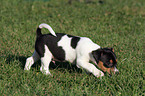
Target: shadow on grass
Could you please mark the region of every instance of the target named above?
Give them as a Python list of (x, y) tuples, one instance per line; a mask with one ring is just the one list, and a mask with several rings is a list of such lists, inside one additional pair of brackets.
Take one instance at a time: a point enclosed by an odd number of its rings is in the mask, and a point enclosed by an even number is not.
[[(50, 64), (49, 69), (53, 69), (51, 70), (56, 69), (58, 69), (60, 71), (68, 70), (69, 73), (75, 72), (80, 73), (82, 72), (82, 70), (78, 68), (77, 67), (75, 64), (72, 64), (68, 62), (57, 62), (56, 60), (55, 65), (52, 61)], [(26, 60), (28, 57), (22, 56), (8, 55), (6, 58), (6, 62), (7, 64), (11, 64), (12, 62), (19, 61), (20, 62), (20, 66), (22, 69), (23, 70), (25, 66)], [(41, 65), (41, 61), (39, 60), (33, 64), (32, 68), (35, 68), (39, 70), (38, 67), (39, 69)]]
[(26, 59), (27, 59), (27, 57), (21, 56), (9, 55), (6, 57), (6, 64), (10, 64), (16, 61), (19, 61), (20, 63), (20, 67), (23, 68), (24, 68)]

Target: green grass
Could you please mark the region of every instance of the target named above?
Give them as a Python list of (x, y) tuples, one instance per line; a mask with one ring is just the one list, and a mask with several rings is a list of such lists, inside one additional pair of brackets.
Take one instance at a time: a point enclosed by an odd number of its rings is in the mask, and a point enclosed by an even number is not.
[[(73, 96), (88, 95), (90, 96), (95, 95), (100, 95), (104, 96), (108, 95), (127, 96), (134, 96), (145, 95), (145, 57), (143, 49), (145, 49), (145, 10), (145, 0), (104, 0), (104, 4), (99, 4), (97, 0), (92, 3), (86, 4), (82, 2), (81, 3), (74, 1), (72, 5), (67, 4), (67, 0), (5, 0), (1, 0), (0, 7), (0, 49), (0, 92), (2, 96), (6, 95), (21, 96), (29, 96), (36, 95), (40, 96), (45, 95)], [(97, 78), (90, 74), (90, 76), (83, 71), (78, 69), (74, 66), (68, 65), (66, 66), (67, 63), (61, 63), (57, 62), (57, 66), (52, 64), (50, 67), (50, 71), (54, 76), (48, 76), (44, 75), (39, 71), (40, 65), (40, 61), (35, 63), (35, 67), (34, 65), (28, 73), (23, 70), (25, 63), (26, 58), (32, 55), (34, 48), (36, 33), (35, 34), (36, 29), (40, 23), (46, 23), (51, 25), (55, 32), (61, 33), (65, 33), (73, 35), (89, 37), (96, 43), (103, 47), (114, 47), (118, 60), (118, 68), (121, 74), (110, 77), (106, 76), (101, 78)], [(49, 33), (45, 28), (42, 33)]]

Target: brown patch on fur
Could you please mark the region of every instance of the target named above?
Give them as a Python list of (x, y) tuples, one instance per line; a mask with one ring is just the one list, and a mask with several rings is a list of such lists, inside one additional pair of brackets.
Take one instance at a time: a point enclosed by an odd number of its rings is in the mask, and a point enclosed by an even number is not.
[(114, 49), (112, 48), (113, 53), (114, 51)]
[(117, 63), (117, 58), (116, 61)]
[(113, 60), (111, 58), (110, 63), (113, 63)]
[[(112, 68), (107, 68), (104, 66), (102, 61), (99, 61), (98, 66), (103, 72), (109, 72), (107, 73), (111, 74), (111, 70), (114, 74), (114, 67)], [(112, 60), (112, 62), (113, 62), (113, 61)]]

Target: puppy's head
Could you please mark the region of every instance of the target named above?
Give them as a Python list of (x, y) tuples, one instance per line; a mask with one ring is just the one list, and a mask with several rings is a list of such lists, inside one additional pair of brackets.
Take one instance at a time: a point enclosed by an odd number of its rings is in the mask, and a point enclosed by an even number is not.
[(114, 73), (115, 74), (119, 72), (117, 68), (116, 69), (117, 61), (116, 56), (114, 52), (114, 49), (112, 48), (100, 48), (100, 49), (93, 51), (92, 54), (94, 58), (97, 63), (97, 66), (104, 72), (108, 72), (111, 76), (111, 73)]

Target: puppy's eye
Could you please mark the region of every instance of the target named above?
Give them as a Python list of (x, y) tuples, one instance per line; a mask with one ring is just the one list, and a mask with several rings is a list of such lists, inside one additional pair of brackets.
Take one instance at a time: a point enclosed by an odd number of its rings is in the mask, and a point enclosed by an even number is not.
[(107, 62), (103, 64), (106, 68), (109, 68), (110, 67), (109, 64), (111, 62)]

